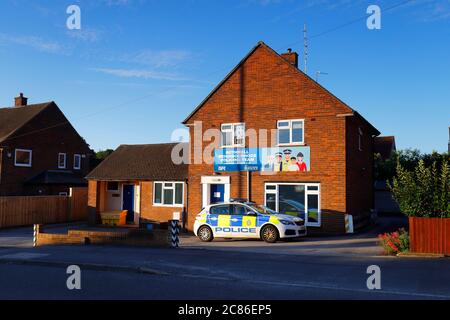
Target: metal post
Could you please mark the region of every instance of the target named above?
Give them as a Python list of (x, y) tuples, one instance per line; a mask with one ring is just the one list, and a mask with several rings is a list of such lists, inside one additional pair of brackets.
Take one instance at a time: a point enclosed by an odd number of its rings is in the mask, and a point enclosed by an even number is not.
[(169, 223), (169, 234), (171, 246), (172, 248), (176, 248), (179, 247), (179, 236), (180, 232), (179, 225), (179, 220), (170, 220)]
[(37, 238), (39, 230), (39, 226), (38, 224), (34, 224), (33, 231), (33, 246), (34, 248), (37, 247)]

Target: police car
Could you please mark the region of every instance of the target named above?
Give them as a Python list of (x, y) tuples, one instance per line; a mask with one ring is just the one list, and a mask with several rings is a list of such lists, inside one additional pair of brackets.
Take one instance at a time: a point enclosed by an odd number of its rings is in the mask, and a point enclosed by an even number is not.
[(209, 242), (216, 238), (248, 238), (261, 239), (269, 243), (274, 243), (280, 239), (293, 238), (306, 236), (307, 232), (304, 220), (300, 218), (287, 215), (280, 214), (264, 206), (242, 200), (236, 200), (232, 199), (230, 202), (210, 205), (203, 209), (197, 216), (194, 225), (194, 232), (203, 242)]

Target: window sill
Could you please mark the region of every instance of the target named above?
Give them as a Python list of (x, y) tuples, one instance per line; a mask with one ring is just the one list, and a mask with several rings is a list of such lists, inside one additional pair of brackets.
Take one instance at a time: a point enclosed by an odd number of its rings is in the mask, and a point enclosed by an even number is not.
[(16, 164), (13, 166), (18, 167), (26, 168), (30, 168), (33, 166), (31, 165), (27, 165), (23, 164), (25, 165), (20, 164)]
[(185, 206), (183, 205), (169, 205), (157, 204), (153, 204), (153, 207), (171, 208), (182, 208)]
[(312, 224), (308, 223), (304, 225), (307, 227), (320, 228), (321, 226), (321, 224)]
[(245, 145), (234, 145), (230, 146), (222, 146), (219, 148), (223, 149), (227, 149), (238, 148), (245, 148)]
[(291, 143), (289, 144), (278, 144), (275, 146), (280, 147), (289, 147), (302, 146), (306, 146), (306, 144), (304, 143)]

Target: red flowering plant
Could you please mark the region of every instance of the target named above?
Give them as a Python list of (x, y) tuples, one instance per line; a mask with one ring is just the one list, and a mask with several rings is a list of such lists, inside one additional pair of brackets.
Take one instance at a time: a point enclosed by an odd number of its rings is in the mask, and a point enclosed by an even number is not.
[(401, 230), (392, 233), (388, 233), (382, 234), (378, 236), (380, 243), (384, 250), (387, 255), (395, 255), (399, 253), (408, 252), (409, 250), (409, 236), (408, 232), (404, 229), (399, 229)]

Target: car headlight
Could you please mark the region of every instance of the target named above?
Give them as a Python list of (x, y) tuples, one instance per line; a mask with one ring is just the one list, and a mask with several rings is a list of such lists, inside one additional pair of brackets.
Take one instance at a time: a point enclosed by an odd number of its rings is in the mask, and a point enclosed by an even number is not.
[(280, 220), (281, 223), (285, 225), (295, 225), (295, 223), (287, 220)]

